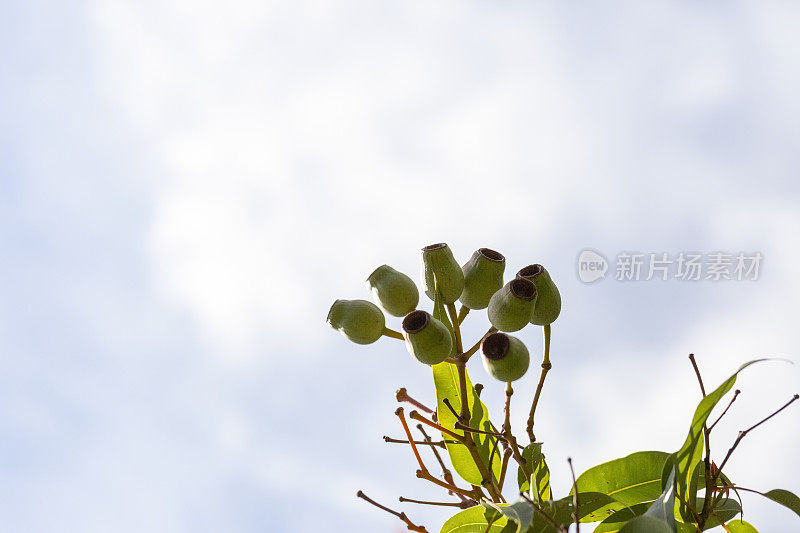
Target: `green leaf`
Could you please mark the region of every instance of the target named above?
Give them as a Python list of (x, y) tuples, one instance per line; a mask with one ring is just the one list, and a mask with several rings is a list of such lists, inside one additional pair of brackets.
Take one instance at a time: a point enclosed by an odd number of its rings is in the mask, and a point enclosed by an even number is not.
[(677, 530), (675, 518), (675, 482), (674, 484), (675, 471), (674, 466), (671, 471), (665, 488), (661, 495), (653, 503), (646, 512), (644, 516), (649, 516), (661, 520), (667, 524), (674, 533)]
[(522, 469), (518, 467), (518, 480), (520, 493), (530, 489), (529, 497), (537, 502), (552, 499), (551, 489), (549, 481), (550, 477), (549, 469), (545, 461), (545, 458), (541, 451), (542, 443), (538, 442), (530, 444), (523, 449), (522, 456), (536, 481), (532, 488)]
[[(439, 424), (463, 436), (463, 431), (454, 429), (457, 418), (445, 404), (443, 399), (448, 399), (453, 409), (460, 413), (462, 402), (459, 377), (457, 368), (453, 363), (443, 362), (432, 366), (433, 376), (437, 399), (437, 415)], [(473, 485), (481, 486), (483, 479), (468, 448), (461, 444), (446, 443), (446, 448), (454, 469), (463, 480)], [(465, 376), (468, 408), (470, 413), (469, 426), (485, 431), (492, 430), (486, 406), (479, 400), (465, 367)], [(497, 439), (485, 434), (473, 433), (472, 437), (479, 455), (485, 464), (489, 464), (491, 458), (491, 470), (495, 482), (499, 481), (501, 466), (501, 453), (499, 449), (492, 455)], [(444, 323), (452, 332), (453, 328), (441, 299), (434, 275), (434, 284), (435, 292), (433, 316)], [(447, 435), (442, 435), (446, 440), (450, 440)]]
[(800, 516), (800, 498), (796, 495), (789, 491), (781, 489), (774, 489), (762, 494), (766, 497), (778, 503), (783, 505), (793, 511)]
[(626, 523), (619, 531), (621, 533), (672, 533), (672, 530), (668, 524), (662, 520), (649, 516), (639, 516)]
[[(651, 504), (647, 502), (628, 507), (615, 512), (598, 525), (593, 533), (618, 533), (624, 524), (634, 518), (645, 514)], [(680, 522), (676, 522), (677, 529), (678, 533), (696, 533), (696, 526)]]
[(595, 533), (617, 533), (624, 524), (637, 516), (643, 515), (651, 505), (648, 501), (615, 511), (599, 524), (595, 529)]
[(670, 455), (664, 452), (656, 451), (645, 451), (636, 453), (595, 466), (582, 473), (577, 480), (578, 492), (596, 492), (606, 494), (616, 500), (588, 515), (580, 521), (587, 522), (604, 520), (615, 511), (625, 507), (656, 500), (662, 492), (661, 483), (661, 475), (663, 466)]
[[(521, 498), (509, 505), (492, 503), (487, 501), (482, 504), (488, 509), (492, 509), (503, 514), (509, 522), (508, 530), (512, 533), (556, 533), (557, 529), (553, 525), (553, 521), (560, 526), (567, 526), (574, 522), (573, 513), (573, 496), (568, 496), (556, 501), (550, 500), (537, 503), (539, 509), (527, 500)], [(589, 493), (579, 493), (579, 508), (578, 519), (581, 520), (586, 516), (614, 501), (609, 495), (591, 492)], [(547, 513), (546, 518), (541, 511)]]
[[(736, 499), (728, 498), (724, 498), (712, 508), (711, 513), (706, 522), (704, 528), (705, 530), (714, 528), (730, 520), (742, 511), (739, 503)], [(705, 500), (701, 497), (696, 499), (696, 509), (702, 509)]]
[(747, 522), (740, 520), (734, 520), (727, 523), (726, 526), (730, 533), (758, 533), (755, 527)]
[[(464, 431), (454, 429), (457, 418), (443, 402), (446, 397), (456, 412), (460, 412), (462, 401), (460, 391), (458, 371), (455, 364), (443, 362), (432, 366), (433, 376), (437, 400), (437, 414), (440, 425), (462, 436)], [(480, 486), (482, 482), (482, 477), (467, 447), (457, 443), (447, 443), (446, 447), (453, 466), (458, 475), (469, 484)], [(485, 431), (492, 431), (488, 415), (488, 410), (476, 393), (465, 368), (467, 399), (470, 415), (469, 426)], [(496, 439), (492, 436), (478, 433), (471, 433), (479, 455), (485, 464), (489, 465), (489, 459), (495, 446)], [(495, 482), (499, 481), (501, 466), (501, 450), (494, 452), (491, 469)], [(453, 440), (449, 436), (443, 435), (446, 440)]]
[(536, 512), (535, 508), (528, 502), (523, 499), (520, 499), (510, 504), (501, 506), (487, 501), (482, 504), (489, 509), (493, 509), (500, 513), (509, 521), (515, 523), (516, 529), (510, 529), (516, 533), (522, 533), (532, 526)]
[(484, 515), (485, 508), (478, 506), (474, 506), (458, 513), (449, 518), (442, 527), (441, 533), (499, 533), (506, 526), (507, 522), (505, 518), (501, 517), (496, 521), (487, 529), (489, 523)]
[(701, 460), (703, 449), (703, 427), (713, 409), (720, 400), (733, 386), (739, 372), (751, 365), (767, 359), (760, 359), (750, 361), (744, 364), (732, 375), (716, 389), (701, 400), (695, 411), (688, 435), (683, 445), (676, 454), (677, 477), (676, 482), (676, 491), (680, 504), (680, 513), (684, 520), (690, 520), (693, 516), (684, 502), (695, 501), (696, 493), (692, 494), (692, 481), (697, 463)]

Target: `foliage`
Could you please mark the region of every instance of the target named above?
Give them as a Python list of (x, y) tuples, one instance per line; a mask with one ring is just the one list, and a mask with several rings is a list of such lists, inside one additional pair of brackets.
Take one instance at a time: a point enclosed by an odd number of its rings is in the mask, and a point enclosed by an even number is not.
[[(441, 533), (562, 533), (583, 523), (598, 522), (596, 533), (688, 533), (720, 527), (731, 533), (751, 533), (757, 531), (753, 525), (734, 518), (742, 513), (741, 494), (757, 494), (782, 505), (800, 515), (800, 497), (782, 488), (761, 492), (734, 483), (723, 471), (742, 438), (798, 399), (797, 394), (776, 411), (740, 433), (718, 466), (712, 458), (710, 438), (717, 423), (729, 410), (740, 391), (729, 394), (740, 372), (764, 358), (747, 362), (708, 394), (693, 355), (689, 356), (696, 373), (702, 395), (690, 421), (689, 432), (682, 446), (676, 452), (641, 451), (597, 465), (572, 478), (570, 493), (555, 499), (542, 443), (536, 439), (533, 430), (539, 397), (552, 364), (550, 358), (551, 327), (561, 311), (561, 296), (548, 271), (536, 263), (522, 268), (512, 280), (503, 285), (504, 257), (496, 251), (481, 247), (461, 269), (448, 246), (441, 243), (422, 248), (422, 279), (425, 292), (432, 300), (430, 313), (418, 308), (419, 291), (410, 278), (385, 264), (374, 271), (367, 282), (380, 308), (362, 300), (336, 300), (327, 318), (330, 325), (358, 344), (369, 344), (383, 337), (403, 340), (415, 360), (431, 366), (436, 397), (435, 410), (425, 406), (400, 388), (396, 399), (415, 407), (407, 416), (402, 407), (395, 411), (405, 435), (402, 439), (385, 437), (386, 441), (409, 446), (418, 464), (417, 477), (441, 487), (449, 496), (449, 501), (429, 502), (400, 498), (405, 502), (461, 508), (442, 525)], [(466, 366), (479, 351), (489, 375), (514, 381), (526, 372), (528, 352), (520, 340), (505, 334), (531, 325), (543, 328), (544, 342), (542, 369), (527, 421), (528, 446), (520, 445), (509, 424), (513, 386), (507, 382), (502, 423), (495, 424), (480, 397), (481, 387), (473, 385)], [(487, 308), (491, 325), (485, 335), (466, 350), (461, 337), (461, 324), (471, 311)], [(410, 531), (428, 532), (405, 514), (376, 503), (359, 490), (359, 497), (402, 520)], [(421, 457), (430, 451), (443, 470), (441, 476), (433, 475)], [(395, 316), (404, 316), (401, 332), (386, 327), (383, 311)], [(516, 467), (515, 499), (506, 499), (507, 473)], [(710, 415), (727, 395), (731, 398), (712, 424)], [(444, 461), (444, 450), (461, 482), (457, 482)], [(407, 419), (417, 421), (420, 435), (413, 436)], [(431, 439), (424, 427), (438, 431), (442, 439)]]

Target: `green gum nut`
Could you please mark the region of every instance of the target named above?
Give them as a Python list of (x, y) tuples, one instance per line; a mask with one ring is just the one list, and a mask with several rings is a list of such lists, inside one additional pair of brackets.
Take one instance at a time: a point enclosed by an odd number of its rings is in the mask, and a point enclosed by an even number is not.
[(385, 318), (383, 312), (374, 303), (364, 300), (347, 300), (339, 299), (334, 302), (329, 311), (327, 321), (330, 326), (339, 331), (350, 340), (358, 344), (370, 344), (378, 340), (383, 334), (385, 327)]
[(461, 303), (466, 307), (473, 310), (483, 309), (487, 307), (493, 294), (503, 287), (503, 275), (505, 267), (505, 257), (496, 251), (486, 248), (479, 248), (462, 268), (465, 281), (464, 289), (460, 298)]
[(460, 297), (464, 288), (464, 274), (448, 245), (444, 243), (438, 243), (422, 248), (422, 278), (426, 289), (425, 293), (431, 300), (435, 300), (434, 283), (434, 276), (444, 304), (452, 304)]
[(539, 264), (532, 264), (521, 269), (517, 274), (517, 278), (522, 278), (530, 280), (536, 287), (538, 296), (531, 317), (530, 322), (536, 325), (547, 325), (553, 323), (558, 317), (561, 310), (561, 297), (558, 289), (552, 280), (549, 274), (543, 266)]
[(439, 364), (453, 354), (454, 345), (450, 331), (444, 324), (425, 311), (417, 310), (407, 314), (402, 323), (402, 328), (408, 350), (418, 361), (428, 365)]
[(496, 379), (503, 382), (510, 382), (521, 378), (527, 371), (530, 359), (529, 353), (523, 342), (517, 338), (501, 333), (495, 333), (486, 337), (481, 344), (482, 359), (485, 370)]
[(505, 332), (512, 332), (520, 330), (529, 323), (537, 297), (536, 287), (529, 280), (522, 278), (516, 278), (505, 285), (491, 297), (487, 312), (489, 320), (496, 329)]
[(387, 265), (382, 265), (373, 271), (367, 279), (367, 284), (379, 306), (390, 315), (398, 317), (404, 316), (416, 309), (419, 301), (419, 292), (416, 285), (410, 277)]

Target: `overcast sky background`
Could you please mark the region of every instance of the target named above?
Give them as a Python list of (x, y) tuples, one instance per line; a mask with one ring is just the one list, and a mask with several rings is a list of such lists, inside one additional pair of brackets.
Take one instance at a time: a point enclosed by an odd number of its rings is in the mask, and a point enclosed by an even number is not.
[[(416, 479), (410, 451), (383, 443), (381, 435), (399, 435), (393, 392), (401, 385), (427, 402), (433, 397), (429, 369), (413, 361), (400, 342), (385, 338), (368, 348), (351, 344), (323, 323), (335, 298), (368, 298), (363, 279), (378, 265), (388, 263), (418, 279), (419, 247), (446, 240), (461, 263), (483, 245), (506, 254), (509, 275), (530, 262), (544, 263), (562, 290), (564, 311), (553, 328), (552, 364), (537, 420), (558, 496), (569, 491), (568, 455), (579, 470), (642, 449), (675, 450), (683, 443), (699, 392), (686, 354), (695, 352), (710, 388), (745, 361), (764, 354), (800, 360), (798, 335), (800, 195), (800, 5), (781, 2), (622, 2), (612, 5), (513, 2), (145, 1), (54, 2), (33, 0), (0, 5), (0, 517), (7, 531), (120, 532), (401, 531), (401, 523), (354, 498), (358, 489), (397, 507), (396, 496), (436, 498), (439, 492)], [(576, 276), (575, 257), (588, 246), (612, 258), (620, 252), (761, 252), (765, 259), (757, 282), (604, 281), (584, 286)], [(729, 464), (729, 476), (747, 488), (800, 490), (800, 411), (795, 407), (746, 438)], [(737, 434), (800, 391), (800, 367), (771, 362), (747, 370), (736, 385), (744, 391), (711, 443), (718, 463)], [(765, 532), (797, 530), (799, 517), (775, 504), (746, 495), (744, 517)], [(534, 371), (515, 387), (513, 424), (520, 430), (537, 380)], [(495, 415), (500, 416), (503, 385), (490, 382), (476, 360), (469, 368)], [(448, 513), (406, 505), (410, 516), (436, 532)], [(469, 316), (465, 336), (474, 340), (487, 326), (484, 312)], [(539, 358), (540, 330), (531, 328), (520, 335)]]

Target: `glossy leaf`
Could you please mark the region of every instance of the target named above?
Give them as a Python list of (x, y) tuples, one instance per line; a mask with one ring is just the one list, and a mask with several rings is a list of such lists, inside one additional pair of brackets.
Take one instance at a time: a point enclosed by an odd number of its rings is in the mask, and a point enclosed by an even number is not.
[[(513, 527), (507, 529), (513, 533), (556, 533), (557, 529), (553, 526), (553, 522), (559, 525), (568, 525), (573, 523), (573, 496), (568, 496), (559, 500), (541, 501), (535, 505), (522, 498), (509, 505), (500, 505), (489, 502), (484, 502), (484, 506), (502, 513)], [(579, 493), (579, 509), (578, 518), (581, 522), (583, 518), (614, 501), (610, 496), (599, 493)], [(541, 511), (547, 512), (547, 517), (543, 516)]]
[(475, 506), (459, 512), (448, 519), (441, 528), (441, 533), (500, 533), (507, 524), (506, 518), (502, 517), (492, 523), (490, 528), (484, 513), (485, 509), (481, 506)]
[[(443, 402), (447, 398), (456, 412), (460, 412), (462, 401), (457, 366), (446, 361), (432, 366), (432, 370), (437, 400), (437, 416), (440, 425), (461, 435), (465, 433), (454, 428), (457, 418)], [(473, 485), (480, 486), (483, 480), (479, 470), (466, 446), (459, 444), (447, 443), (446, 448), (454, 469), (463, 480)], [(480, 400), (474, 389), (466, 369), (465, 369), (467, 400), (470, 413), (469, 426), (485, 431), (490, 431), (491, 427), (486, 406)], [(496, 439), (488, 435), (473, 433), (473, 438), (480, 457), (488, 465)], [(443, 322), (452, 331), (452, 326), (437, 289), (435, 294), (433, 316)], [(494, 455), (491, 469), (495, 482), (499, 480), (501, 467), (501, 455), (498, 450)], [(449, 441), (446, 435), (442, 436)]]
[[(437, 400), (437, 414), (439, 422), (442, 426), (453, 431), (458, 434), (463, 435), (463, 431), (454, 429), (457, 418), (443, 402), (446, 397), (456, 412), (460, 412), (462, 402), (459, 383), (459, 374), (455, 364), (444, 362), (433, 366), (432, 370)], [(467, 447), (461, 444), (447, 443), (446, 447), (453, 466), (458, 475), (469, 484), (480, 486), (482, 481), (482, 477)], [(468, 374), (465, 369), (466, 380), (467, 402), (471, 416), (469, 423), (470, 427), (486, 431), (492, 430), (488, 415), (488, 410), (476, 393)], [(489, 464), (489, 459), (496, 439), (489, 435), (473, 433), (472, 438), (475, 443), (479, 454), (485, 464)], [(499, 480), (501, 465), (501, 455), (499, 451), (494, 454), (492, 465), (492, 470), (495, 480)], [(446, 439), (453, 440), (445, 435)]]
[[(692, 481), (697, 463), (701, 460), (703, 449), (703, 427), (713, 409), (723, 396), (733, 387), (739, 372), (751, 365), (767, 359), (759, 359), (745, 363), (732, 375), (716, 389), (703, 398), (699, 403), (695, 411), (688, 435), (683, 445), (676, 454), (676, 465), (677, 469), (676, 484), (676, 494), (680, 502), (694, 501), (696, 494), (691, 493), (693, 486)], [(681, 503), (679, 507), (681, 516), (687, 521), (691, 519), (692, 515), (685, 503)]]
[(551, 489), (549, 481), (550, 477), (549, 469), (545, 461), (545, 458), (541, 451), (542, 443), (532, 443), (525, 447), (522, 453), (522, 457), (526, 460), (526, 465), (531, 473), (535, 483), (532, 488), (522, 469), (518, 467), (518, 477), (519, 491), (522, 492), (530, 490), (529, 495), (534, 501), (538, 502), (552, 499)]
[(667, 523), (662, 520), (649, 516), (639, 516), (626, 523), (619, 531), (622, 533), (672, 533), (673, 531)]
[[(645, 514), (651, 504), (646, 502), (616, 511), (603, 521), (594, 531), (596, 533), (618, 533), (624, 524), (634, 518)], [(676, 522), (677, 533), (697, 533), (696, 526), (680, 522)]]
[(800, 497), (787, 490), (779, 489), (774, 489), (763, 494), (764, 496), (778, 503), (783, 505), (793, 511), (800, 516)]
[(747, 522), (740, 520), (734, 520), (729, 522), (725, 525), (729, 533), (758, 533), (755, 527)]
[(662, 492), (661, 483), (661, 473), (669, 454), (658, 451), (635, 452), (636, 453), (595, 466), (582, 473), (577, 480), (578, 492), (597, 492), (606, 494), (616, 500), (588, 515), (581, 521), (585, 522), (600, 521), (605, 519), (616, 510), (644, 502), (651, 502), (657, 499)]
[(675, 518), (675, 482), (674, 484), (675, 470), (673, 467), (668, 478), (665, 489), (659, 497), (651, 505), (646, 512), (644, 516), (649, 516), (661, 520), (667, 524), (674, 533), (677, 530)]

